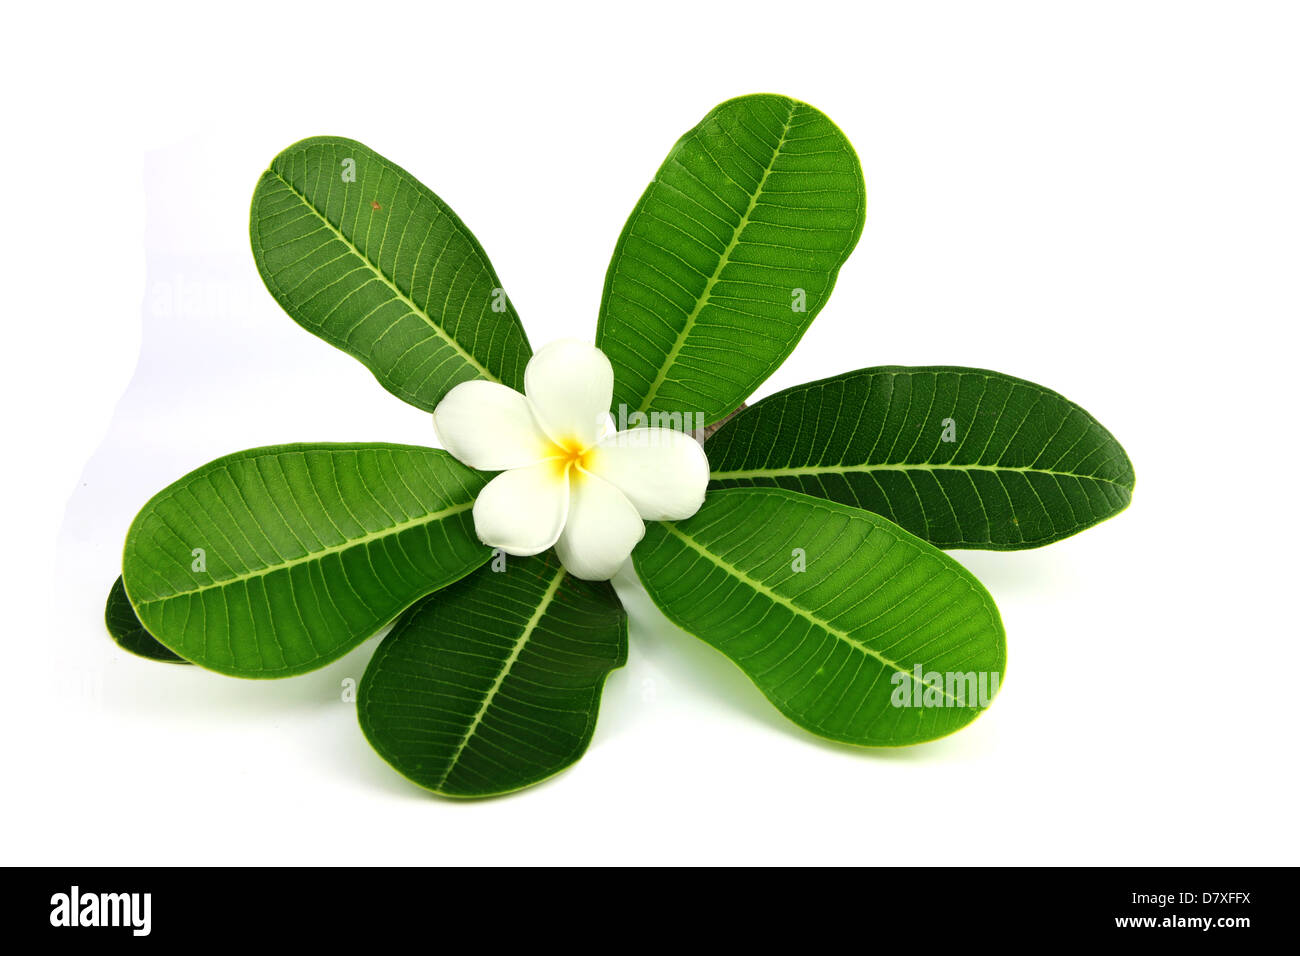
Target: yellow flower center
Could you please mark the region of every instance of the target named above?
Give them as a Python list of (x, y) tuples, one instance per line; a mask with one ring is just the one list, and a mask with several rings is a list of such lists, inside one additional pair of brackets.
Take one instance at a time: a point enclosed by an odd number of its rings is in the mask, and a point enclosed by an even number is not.
[(573, 468), (584, 469), (588, 467), (594, 449), (582, 446), (577, 440), (569, 439), (555, 444), (553, 455), (550, 459), (555, 470), (556, 479), (563, 477), (566, 472), (570, 472), (570, 480), (576, 480), (582, 472)]

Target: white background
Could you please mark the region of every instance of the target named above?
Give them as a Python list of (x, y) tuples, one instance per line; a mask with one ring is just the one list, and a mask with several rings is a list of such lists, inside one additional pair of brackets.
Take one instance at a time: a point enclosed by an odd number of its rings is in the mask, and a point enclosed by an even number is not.
[[(1147, 863), (1296, 863), (1297, 583), (1295, 336), (1300, 211), (1296, 8), (1258, 3), (790, 4), (388, 5), (372, 1), (335, 4), (81, 9), (8, 15), (3, 70), (5, 502), (1, 851), (3, 863)], [(592, 336), (607, 259), (623, 220), (673, 141), (720, 100), (757, 90), (791, 94), (828, 112), (859, 149), (870, 195), (865, 232), (830, 301), (794, 355), (760, 393), (870, 364), (951, 364), (991, 367), (1053, 387), (1087, 407), (1125, 443), (1139, 474), (1133, 507), (1112, 521), (1043, 551), (958, 554), (998, 599), (1009, 633), (1009, 672), (995, 707), (957, 736), (900, 752), (874, 753), (819, 742), (786, 723), (727, 660), (655, 616), (630, 581), (620, 582), (633, 618), (630, 663), (610, 678), (593, 747), (575, 769), (520, 795), (478, 803), (445, 802), (405, 782), (367, 748), (339, 685), (362, 672), (373, 643), (308, 677), (248, 683), (122, 655), (102, 632), (102, 608), (131, 516), (151, 493), (208, 459), (244, 447), (294, 440), (433, 441), (427, 417), (386, 394), (360, 365), (294, 326), (260, 286), (247, 244), (247, 204), (257, 177), (278, 150), (307, 134), (351, 135), (400, 163), (440, 193), (475, 230), (504, 280), (535, 345), (563, 335)]]

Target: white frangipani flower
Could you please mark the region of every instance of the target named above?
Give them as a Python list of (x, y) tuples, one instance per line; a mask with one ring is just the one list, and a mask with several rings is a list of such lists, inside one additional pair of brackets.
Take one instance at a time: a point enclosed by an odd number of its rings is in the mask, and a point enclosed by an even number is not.
[(443, 447), (463, 463), (479, 470), (502, 471), (481, 490), (473, 509), (476, 532), (484, 543), (514, 556), (534, 555), (554, 546), (565, 569), (587, 580), (607, 580), (617, 572), (645, 533), (643, 520), (678, 520), (692, 516), (703, 502), (710, 469), (702, 446), (691, 436), (673, 429), (649, 427), (617, 432), (609, 411), (613, 390), (613, 369), (603, 352), (580, 340), (558, 340), (539, 350), (526, 365), (524, 395), (498, 383), (478, 380), (463, 383), (450, 390), (434, 411), (434, 428)]

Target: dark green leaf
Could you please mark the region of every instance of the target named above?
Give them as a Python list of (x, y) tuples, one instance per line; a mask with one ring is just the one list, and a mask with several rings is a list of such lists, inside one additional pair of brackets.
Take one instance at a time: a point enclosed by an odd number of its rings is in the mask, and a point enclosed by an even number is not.
[(108, 631), (116, 643), (125, 650), (135, 655), (157, 661), (184, 664), (190, 663), (156, 640), (141, 624), (127, 596), (121, 575), (112, 586), (106, 605), (105, 620)]
[(442, 451), (412, 446), (377, 444), (301, 444), (252, 449), (221, 458), (178, 480), (145, 505), (128, 532), (124, 558), (124, 586), (143, 625), (162, 643), (185, 658), (210, 669), (241, 677), (284, 677), (321, 667), (374, 634), (419, 598), (464, 576), (487, 560), (491, 552), (475, 538), (471, 507), (487, 476), (463, 466)]
[(779, 489), (737, 489), (712, 492), (696, 515), (683, 523), (648, 523), (645, 539), (633, 553), (634, 565), (651, 598), (671, 620), (731, 658), (787, 717), (816, 734), (852, 744), (882, 746), (914, 744), (949, 734), (973, 720), (995, 693), (1005, 667), (1005, 636), (995, 604), (980, 583), (956, 561), (877, 515), (859, 509)]
[(372, 658), (357, 694), (362, 729), (378, 753), (398, 771), (423, 787), (454, 797), (488, 796), (516, 790), (543, 780), (574, 763), (586, 750), (594, 729), (603, 685), (608, 672), (626, 662), (627, 617), (608, 582), (586, 582), (565, 574), (552, 552), (538, 557), (511, 559), (504, 572), (485, 568), (420, 603), (403, 616)]
[(1044, 387), (994, 371), (951, 367), (883, 367), (852, 372), (777, 393), (740, 412), (707, 442), (714, 487), (777, 486), (869, 509), (940, 547), (1004, 550), (1034, 547), (1060, 540), (1116, 514), (1128, 505), (1134, 485), (1133, 467), (1116, 439), (1082, 408)]
[(838, 272), (859, 238), (865, 215), (865, 188), (858, 158), (846, 138), (827, 117), (809, 105), (778, 95), (751, 95), (722, 103), (679, 140), (638, 202), (619, 239), (606, 278), (596, 343), (608, 355), (615, 369), (615, 403), (633, 411), (704, 416), (707, 424), (728, 415), (786, 358), (829, 297)]
[(294, 144), (278, 155), (258, 183), (252, 202), (250, 233), (256, 263), (271, 294), (298, 324), (362, 361), (388, 391), (429, 412), (455, 383), (481, 377), (521, 389), (523, 368), (531, 353), (524, 331), (485, 252), (467, 227), (441, 199), (407, 172), (356, 141), (338, 137), (314, 137)]

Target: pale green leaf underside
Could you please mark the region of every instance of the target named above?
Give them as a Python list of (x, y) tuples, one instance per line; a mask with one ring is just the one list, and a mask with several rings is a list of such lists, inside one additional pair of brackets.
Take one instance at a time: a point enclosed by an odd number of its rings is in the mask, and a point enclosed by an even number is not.
[(1134, 485), (1133, 467), (1116, 439), (1083, 409), (1047, 388), (993, 371), (952, 367), (882, 367), (852, 372), (779, 392), (742, 411), (707, 441), (713, 487), (777, 486), (860, 507), (882, 515), (938, 547), (1004, 550), (1034, 547), (1062, 539), (1114, 515), (1128, 505)]
[(109, 634), (120, 647), (132, 654), (152, 660), (170, 663), (188, 664), (188, 662), (160, 643), (144, 628), (131, 605), (120, 575), (112, 587), (105, 607), (105, 622)]
[(145, 505), (128, 532), (124, 558), (124, 583), (134, 609), (147, 630), (180, 656), (210, 669), (241, 677), (284, 677), (321, 667), (374, 634), (419, 598), (464, 576), (487, 560), (491, 552), (475, 538), (471, 507), (487, 476), (463, 466), (442, 451), (414, 446), (378, 444), (300, 444), (253, 449), (219, 459), (178, 480)]
[[(991, 697), (1005, 668), (1005, 635), (996, 607), (980, 583), (955, 560), (873, 513), (779, 489), (735, 489), (711, 492), (697, 515), (682, 523), (649, 523), (645, 539), (632, 554), (636, 569), (652, 599), (672, 621), (733, 659), (785, 716), (816, 734), (857, 745), (892, 746), (918, 743), (951, 733), (974, 719), (987, 699), (966, 692), (965, 675), (985, 675), (984, 688)], [(895, 690), (903, 690), (907, 701), (928, 690), (934, 704), (896, 707)], [(947, 674), (964, 675), (950, 685)], [(923, 677), (914, 684), (917, 664)]]
[(834, 124), (812, 106), (784, 97), (764, 94), (741, 97), (719, 105), (676, 144), (639, 201), (620, 236), (606, 278), (596, 341), (615, 368), (615, 404), (634, 410), (703, 415), (709, 423), (729, 414), (785, 359), (828, 298), (839, 270), (860, 236), (866, 209), (865, 187), (856, 152)]
[(404, 170), (356, 141), (337, 137), (317, 137), (298, 142), (278, 155), (259, 181), (252, 202), (250, 234), (255, 260), (268, 289), (290, 316), (303, 327), (362, 361), (387, 390), (429, 412), (455, 383), (482, 377), (520, 389), (523, 369), (531, 353), (523, 328), (486, 254), (468, 228), (442, 200)]
[(625, 663), (627, 642), (626, 616), (610, 584), (586, 582), (565, 574), (552, 552), (536, 558), (511, 558), (503, 572), (486, 567), (408, 610), (380, 645), (358, 690), (358, 714), (363, 731), (378, 753), (405, 777), (440, 794), (463, 797), (487, 796), (516, 790), (547, 778), (575, 762), (587, 748), (594, 729), (603, 685), (609, 671)]

